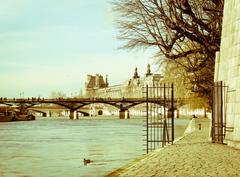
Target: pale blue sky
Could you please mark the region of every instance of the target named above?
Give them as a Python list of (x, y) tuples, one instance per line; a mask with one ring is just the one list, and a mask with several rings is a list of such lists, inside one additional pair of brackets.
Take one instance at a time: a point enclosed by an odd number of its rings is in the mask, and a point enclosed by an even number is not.
[(114, 16), (111, 7), (110, 0), (94, 0), (90, 1), (86, 0), (0, 0), (0, 80), (1, 84), (0, 89), (0, 97), (19, 97), (20, 92), (24, 92), (24, 97), (41, 96), (48, 97), (52, 91), (61, 91), (69, 95), (74, 94), (84, 87), (87, 74), (100, 74), (104, 75), (108, 74), (110, 85), (119, 84), (130, 78), (133, 74), (135, 66), (139, 68), (139, 74), (142, 75), (146, 72), (146, 65), (153, 62), (151, 55), (146, 52), (140, 51), (130, 51), (116, 49), (122, 45), (116, 38), (117, 29), (113, 25)]

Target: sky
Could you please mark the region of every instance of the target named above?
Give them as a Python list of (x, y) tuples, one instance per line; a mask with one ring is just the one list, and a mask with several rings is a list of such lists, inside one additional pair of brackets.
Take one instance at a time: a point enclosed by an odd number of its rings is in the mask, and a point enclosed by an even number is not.
[(78, 94), (80, 90), (84, 90), (85, 82), (88, 74), (95, 75), (95, 74), (108, 75), (109, 85), (121, 84), (132, 77), (134, 72), (136, 66), (141, 77), (146, 71), (148, 63), (153, 65), (154, 61), (150, 52), (144, 51), (133, 51), (118, 49), (122, 46), (123, 42), (116, 39), (117, 33), (117, 29), (114, 23), (114, 14), (110, 0), (95, 0), (91, 1), (85, 0), (43, 0), (39, 1), (35, 0), (0, 0), (1, 5), (0, 8), (0, 97), (11, 97), (17, 98), (21, 96), (28, 97), (49, 97), (53, 91), (61, 91), (69, 96)]

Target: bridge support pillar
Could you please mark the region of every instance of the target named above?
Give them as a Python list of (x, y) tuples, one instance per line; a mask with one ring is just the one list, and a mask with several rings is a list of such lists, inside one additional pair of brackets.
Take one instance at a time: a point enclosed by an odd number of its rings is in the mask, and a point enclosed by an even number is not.
[[(174, 110), (174, 118), (179, 118), (180, 114), (178, 109)], [(167, 117), (170, 118), (172, 117), (172, 111), (170, 108), (167, 113)]]
[(74, 110), (70, 110), (69, 118), (72, 119), (74, 119)]
[(130, 118), (129, 111), (129, 110), (124, 109), (120, 109), (119, 114), (119, 118), (122, 119), (129, 119)]
[(171, 118), (172, 116), (172, 110), (170, 108), (167, 112), (167, 118)]
[(176, 111), (176, 118), (179, 118), (180, 117), (180, 113), (178, 108)]
[(48, 113), (48, 117), (52, 117), (52, 112), (50, 110)]

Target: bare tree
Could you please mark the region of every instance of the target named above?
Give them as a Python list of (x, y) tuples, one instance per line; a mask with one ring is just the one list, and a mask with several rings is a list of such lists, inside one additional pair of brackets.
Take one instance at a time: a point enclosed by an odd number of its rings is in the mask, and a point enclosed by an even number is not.
[[(164, 77), (163, 80), (164, 82), (173, 83), (174, 83), (175, 87), (175, 91), (174, 92), (175, 98), (180, 100), (183, 99), (188, 100), (188, 102), (189, 106), (193, 109), (198, 108), (204, 108), (209, 111), (211, 103), (212, 102), (208, 102), (212, 99), (206, 100), (206, 97), (199, 95), (200, 93), (195, 91), (197, 87), (193, 85), (192, 81), (193, 81), (195, 77), (193, 73), (186, 72), (185, 69), (173, 60), (169, 60), (169, 61), (164, 63), (165, 66), (163, 72)], [(200, 83), (200, 78), (199, 81)], [(207, 81), (202, 81), (205, 82)]]
[(197, 92), (202, 96), (209, 98), (211, 85), (213, 81), (213, 77), (215, 56), (215, 52), (219, 50), (220, 46), (221, 28), (223, 12), (223, 0), (116, 0), (113, 3), (114, 10), (116, 11), (118, 17), (117, 26), (119, 30), (119, 39), (126, 41), (124, 48), (132, 49), (137, 48), (148, 48), (150, 47), (156, 49), (155, 55), (160, 64), (165, 61), (172, 60), (178, 63), (178, 65), (184, 68), (186, 72), (190, 73), (193, 91)]
[(50, 98), (66, 98), (66, 94), (61, 91), (52, 91), (50, 95)]

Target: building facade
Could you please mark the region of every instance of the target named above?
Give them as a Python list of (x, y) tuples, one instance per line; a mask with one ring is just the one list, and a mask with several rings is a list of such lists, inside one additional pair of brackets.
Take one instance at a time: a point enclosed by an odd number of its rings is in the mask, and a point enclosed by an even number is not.
[(137, 68), (136, 67), (133, 75), (132, 78), (131, 78), (120, 85), (117, 85), (109, 86), (107, 75), (104, 81), (103, 76), (102, 76), (98, 74), (94, 76), (93, 75), (89, 75), (87, 76), (87, 80), (85, 86), (85, 92), (87, 97), (91, 97), (112, 98), (123, 98), (121, 97), (128, 98), (140, 98), (144, 97), (144, 86), (149, 85), (147, 86), (152, 86), (156, 83), (159, 83), (162, 77), (160, 74), (155, 74), (151, 73), (150, 65), (147, 66), (147, 71), (145, 75), (146, 76), (140, 77), (138, 74)]

